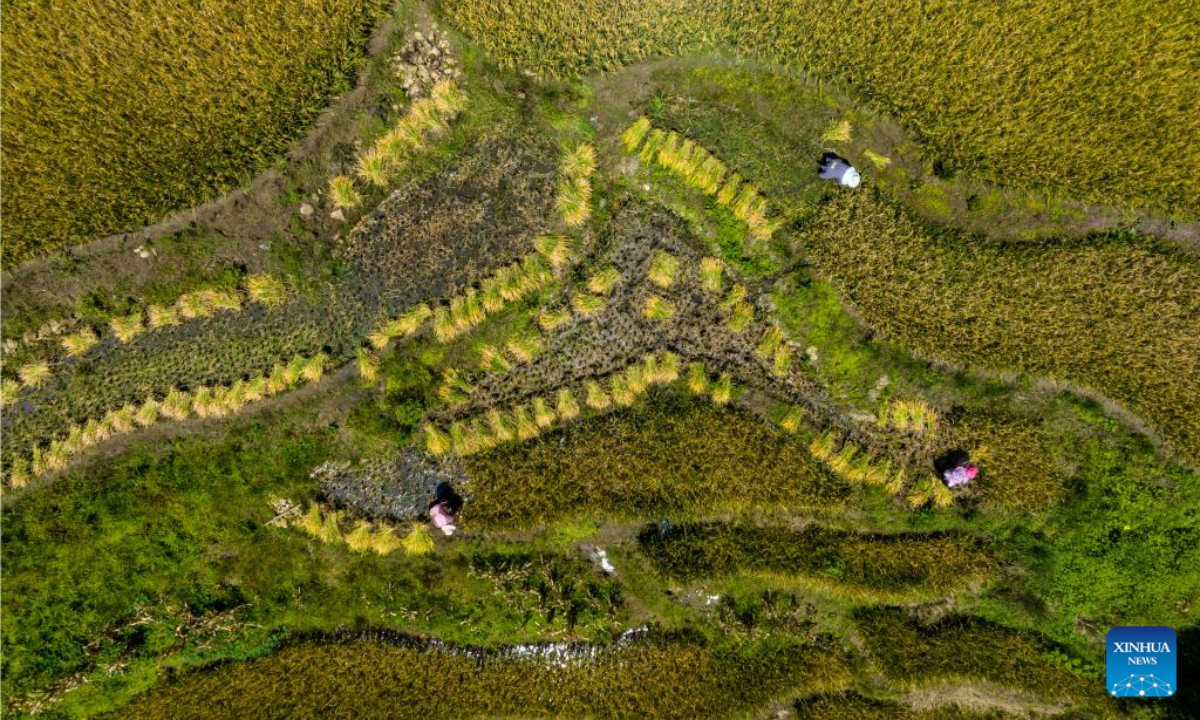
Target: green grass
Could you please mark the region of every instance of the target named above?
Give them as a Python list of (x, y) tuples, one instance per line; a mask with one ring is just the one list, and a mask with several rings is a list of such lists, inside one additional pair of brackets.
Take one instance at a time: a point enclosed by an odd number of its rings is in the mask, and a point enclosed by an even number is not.
[(113, 6), (79, 0), (23, 2), (6, 5), (3, 47), (6, 63), (3, 85), (3, 170), (6, 188), (4, 264), (111, 233), (140, 227), (168, 213), (198, 203), (245, 181), (251, 172), (279, 156), (334, 95), (345, 90), (380, 5), (372, 0), (324, 0), (315, 4), (286, 0), (248, 5), (226, 1), (201, 7), (144, 0)]

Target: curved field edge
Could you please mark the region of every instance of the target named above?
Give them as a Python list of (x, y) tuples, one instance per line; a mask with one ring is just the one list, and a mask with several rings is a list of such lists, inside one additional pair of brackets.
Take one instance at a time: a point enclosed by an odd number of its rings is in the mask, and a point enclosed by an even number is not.
[(808, 256), (869, 325), (917, 356), (1004, 373), (1017, 372), (1066, 380), (1096, 391), (1128, 407), (1195, 463), (1200, 456), (1200, 386), (1193, 381), (1200, 373), (1200, 270), (1169, 250), (1117, 237), (1102, 237), (1062, 246), (1005, 246), (960, 238), (924, 227), (865, 193), (843, 195), (824, 207), (801, 238)]
[[(842, 83), (900, 121), (932, 147), (946, 169), (1009, 182), (1029, 188), (1057, 188), (1081, 200), (1155, 206), (1194, 216), (1200, 191), (1189, 168), (1200, 162), (1192, 137), (1198, 133), (1195, 84), (1179, 80), (1190, 47), (1188, 23), (1177, 22), (1187, 2), (1146, 6), (1120, 2), (1091, 13), (1078, 13), (1068, 6), (1038, 1), (1015, 13), (974, 1), (969, 7), (946, 0), (932, 5), (913, 0), (881, 6), (864, 1), (847, 3), (739, 2), (696, 3), (685, 0), (662, 0), (634, 5), (613, 0), (545, 7), (530, 1), (447, 0), (444, 12), (505, 66), (549, 76), (577, 76), (598, 70), (609, 71), (650, 56), (686, 54), (701, 48), (726, 47), (808, 71), (827, 80)], [(1140, 73), (1105, 73), (1104, 82), (1063, 84), (1042, 79), (1069, 76), (1089, 77), (1115, 61)], [(1155, 52), (1131, 46), (1126, 38), (1151, 29), (1161, 41)], [(1144, 157), (1173, 157), (1149, 170)], [(539, 42), (528, 42), (532, 17), (536, 17)], [(1017, 44), (1000, 41), (1016, 33), (1029, 41)]]
[(293, 717), (318, 713), (330, 717), (385, 715), (398, 707), (428, 717), (483, 715), (709, 717), (746, 713), (800, 683), (815, 689), (843, 688), (851, 677), (847, 653), (827, 640), (778, 639), (716, 648), (694, 638), (635, 637), (611, 647), (527, 646), (496, 652), (480, 652), (440, 645), (404, 644), (376, 640), (294, 645), (268, 657), (196, 673), (147, 694), (124, 709), (129, 718), (177, 717), (177, 712), (242, 716), (264, 706)]
[(383, 4), (377, 0), (289, 0), (251, 5), (226, 2), (202, 9), (145, 0), (119, 6), (97, 6), (70, 0), (63, 2), (23, 2), (6, 6), (4, 96), (5, 264), (122, 230), (135, 229), (171, 212), (222, 193), (280, 154), (325, 106), (329, 97), (345, 89)]

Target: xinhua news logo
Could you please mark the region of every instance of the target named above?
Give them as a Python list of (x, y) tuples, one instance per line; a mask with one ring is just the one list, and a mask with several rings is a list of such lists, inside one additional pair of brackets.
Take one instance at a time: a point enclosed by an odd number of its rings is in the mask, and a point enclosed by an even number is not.
[(1107, 634), (1106, 665), (1107, 687), (1110, 695), (1120, 697), (1172, 697), (1178, 690), (1177, 684), (1176, 659), (1178, 651), (1176, 633), (1171, 627), (1114, 627)]

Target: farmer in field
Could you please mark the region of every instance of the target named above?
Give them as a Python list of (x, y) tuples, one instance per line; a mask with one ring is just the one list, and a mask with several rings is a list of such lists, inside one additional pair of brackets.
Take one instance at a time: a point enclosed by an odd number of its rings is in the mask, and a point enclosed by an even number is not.
[(978, 467), (970, 462), (969, 456), (964, 450), (957, 449), (949, 452), (935, 460), (935, 468), (947, 486), (951, 488), (964, 484), (974, 479), (978, 473)]
[(449, 482), (442, 482), (436, 486), (434, 501), (430, 504), (428, 512), (432, 523), (447, 536), (453, 535), (457, 528), (455, 524), (455, 518), (462, 506), (463, 502), (462, 498), (452, 487)]
[(858, 186), (862, 177), (849, 161), (831, 152), (826, 152), (822, 155), (819, 165), (819, 176), (826, 180), (835, 180), (840, 184), (847, 187), (854, 188)]

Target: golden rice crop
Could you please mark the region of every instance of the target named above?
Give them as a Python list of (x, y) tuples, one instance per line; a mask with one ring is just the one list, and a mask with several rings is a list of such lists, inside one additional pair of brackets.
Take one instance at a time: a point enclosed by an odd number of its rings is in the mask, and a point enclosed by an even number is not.
[[(240, 410), (244, 405), (267, 395), (289, 389), (301, 383), (319, 381), (328, 358), (322, 352), (311, 357), (295, 356), (286, 367), (295, 372), (288, 380), (267, 391), (256, 391), (266, 380), (260, 377), (250, 381), (238, 380), (231, 385), (214, 387), (202, 386), (189, 393), (173, 387), (161, 402), (154, 398), (148, 398), (140, 406), (128, 403), (107, 413), (100, 419), (93, 418), (69, 428), (66, 436), (51, 441), (47, 447), (35, 446), (31, 451), (31, 469), (34, 476), (64, 468), (75, 455), (115, 435), (131, 432), (138, 427), (148, 427), (163, 417), (174, 420), (183, 420), (193, 415), (204, 418), (222, 417)], [(271, 375), (284, 367), (281, 363)]]
[(599, 296), (589, 295), (585, 293), (575, 293), (571, 299), (571, 303), (576, 312), (581, 316), (586, 317), (602, 310), (605, 304), (605, 299)]
[[(430, 97), (416, 99), (406, 112), (398, 118), (393, 128), (381, 137), (358, 158), (357, 176), (375, 186), (386, 187), (407, 162), (424, 147), (428, 139), (443, 135), (466, 104), (466, 97), (453, 81), (443, 80), (433, 86)], [(330, 185), (331, 196), (338, 207), (352, 207), (362, 200), (353, 185), (353, 177), (339, 176), (332, 179)]]
[(714, 294), (720, 294), (723, 289), (723, 264), (721, 260), (715, 257), (704, 257), (700, 263), (700, 275), (702, 287), (708, 292)]
[(591, 199), (592, 193), (591, 176), (595, 168), (595, 149), (589, 144), (583, 143), (564, 155), (561, 165), (561, 174), (557, 188), (556, 205), (567, 225), (571, 227), (578, 227), (587, 222), (591, 215)]
[(4, 14), (2, 112), (4, 123), (1, 172), (5, 178), (5, 263), (114, 232), (135, 228), (175, 210), (195, 204), (245, 180), (253, 169), (280, 154), (316, 115), (352, 69), (378, 4), (373, 0), (277, 0), (249, 4), (228, 0), (196, 4), (141, 0), (112, 4), (79, 0), (6, 4)]
[[(674, 131), (662, 132), (658, 135), (635, 131), (646, 118), (640, 118), (622, 136), (630, 153), (638, 150), (637, 144), (630, 145), (633, 139), (644, 138), (648, 141), (641, 154), (675, 173), (688, 184), (716, 198), (717, 202), (726, 207), (749, 228), (751, 240), (768, 241), (779, 225), (780, 219), (768, 219), (769, 210), (767, 202), (752, 183), (745, 182), (735, 173), (731, 173), (724, 163), (693, 141)], [(644, 152), (653, 146), (654, 151)]]
[[(566, 77), (615, 68), (654, 55), (685, 54), (698, 47), (729, 46), (758, 58), (802, 69), (827, 81), (839, 82), (894, 116), (930, 146), (930, 153), (954, 170), (1031, 189), (1058, 188), (1079, 199), (1102, 203), (1150, 205), (1190, 215), (1200, 210), (1200, 142), (1200, 75), (1194, 72), (1195, 24), (1179, 21), (1196, 15), (1192, 0), (1170, 0), (1149, 4), (1119, 0), (1081, 12), (1076, 4), (1034, 0), (1015, 8), (979, 0), (816, 1), (652, 0), (635, 4), (614, 0), (549, 5), (531, 0), (452, 0), (444, 5), (449, 16), (506, 66), (544, 75)], [(641, 129), (628, 132), (630, 142), (649, 137)], [(1136, 37), (1153, 37), (1153, 43), (1130, 42)], [(834, 127), (833, 139), (847, 135)]]
[(1193, 458), (1200, 457), (1200, 386), (1200, 369), (1200, 272), (1194, 262), (1144, 238), (1106, 236), (1067, 245), (1010, 245), (932, 233), (900, 211), (880, 203), (868, 193), (850, 193), (825, 206), (805, 242), (810, 259), (868, 322), (911, 353), (995, 371), (1042, 375), (1087, 387), (1124, 405)]
[(331, 199), (336, 207), (346, 209), (354, 208), (362, 202), (362, 197), (353, 184), (353, 179), (346, 175), (339, 175), (331, 178), (329, 190)]
[(18, 374), (22, 387), (30, 388), (42, 385), (51, 376), (51, 370), (49, 364), (43, 361), (39, 361), (22, 365), (18, 370)]
[(669, 288), (674, 282), (680, 267), (678, 259), (662, 250), (656, 250), (652, 257), (647, 276), (651, 283), (661, 288)]
[(648, 319), (656, 321), (663, 322), (670, 320), (675, 315), (675, 308), (672, 303), (657, 295), (652, 295), (647, 298), (645, 305), (643, 314)]
[(614, 267), (610, 266), (597, 271), (588, 278), (587, 285), (588, 290), (593, 293), (599, 295), (608, 295), (612, 290), (620, 279), (620, 272)]

